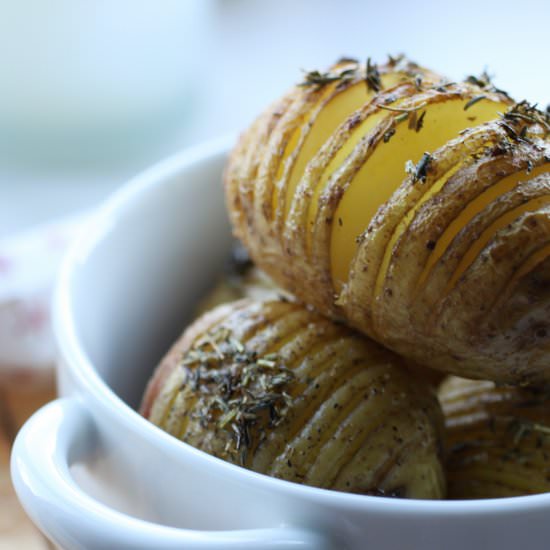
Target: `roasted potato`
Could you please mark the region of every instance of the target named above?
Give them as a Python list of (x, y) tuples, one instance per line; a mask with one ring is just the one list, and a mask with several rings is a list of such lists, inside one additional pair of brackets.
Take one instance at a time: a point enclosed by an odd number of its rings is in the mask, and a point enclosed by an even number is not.
[(170, 434), (215, 456), (271, 476), (315, 486), (358, 493), (416, 498), (442, 498), (446, 492), (441, 460), (442, 415), (436, 398), (430, 387), (405, 370), (399, 357), (352, 331), (291, 302), (283, 301), (256, 302), (245, 300), (219, 307), (197, 320), (174, 345), (161, 363), (148, 386), (141, 409), (142, 414)]
[[(262, 300), (283, 299), (292, 300), (293, 296), (274, 284), (271, 278), (253, 264), (244, 248), (236, 242), (227, 266), (214, 288), (200, 301), (195, 313), (196, 318), (220, 305), (248, 298), (255, 300)], [(404, 360), (407, 369), (430, 384), (435, 390), (445, 377), (444, 373), (423, 366), (415, 362)]]
[(348, 62), (322, 75), (314, 73), (308, 86), (298, 86), (262, 116), (245, 132), (231, 155), (225, 178), (227, 203), (235, 233), (247, 247), (255, 263), (283, 287), (324, 314), (342, 320), (407, 358), (448, 373), (509, 383), (534, 383), (550, 381), (548, 305), (550, 301), (550, 147), (547, 140), (549, 117), (525, 102), (515, 104), (488, 82), (472, 79), (463, 83), (439, 83), (433, 74), (418, 67), (385, 66), (379, 70)]
[(525, 495), (550, 491), (550, 390), (537, 390), (532, 388), (498, 387), (492, 382), (468, 380), (450, 376), (441, 386), (439, 396), (445, 415), (447, 441), (449, 450), (446, 464), (449, 498), (456, 499), (487, 498)]

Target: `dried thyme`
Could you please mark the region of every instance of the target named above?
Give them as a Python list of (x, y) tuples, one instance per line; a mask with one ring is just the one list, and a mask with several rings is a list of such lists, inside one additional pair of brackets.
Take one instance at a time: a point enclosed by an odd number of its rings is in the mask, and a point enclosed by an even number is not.
[(509, 141), (513, 143), (532, 143), (532, 137), (541, 136), (541, 132), (546, 138), (550, 133), (550, 118), (548, 114), (538, 109), (536, 105), (531, 104), (525, 100), (515, 104), (504, 113), (500, 113), (499, 125), (504, 131)]
[(383, 142), (387, 144), (396, 132), (396, 130), (395, 128), (391, 128), (385, 132), (383, 136)]
[(440, 81), (440, 82), (433, 86), (433, 89), (442, 93), (446, 92), (449, 87), (456, 85), (456, 82), (448, 81)]
[(204, 428), (225, 430), (230, 436), (225, 451), (233, 455), (244, 465), (250, 448), (260, 443), (267, 435), (267, 430), (280, 424), (287, 414), (291, 405), (291, 398), (286, 390), (288, 385), (294, 378), (294, 373), (283, 365), (277, 354), (268, 354), (260, 356), (233, 336), (230, 330), (222, 327), (201, 337), (181, 359), (181, 366), (185, 371), (185, 378), (180, 391), (194, 392), (197, 402), (193, 416)]
[(424, 119), (427, 111), (425, 109), (418, 118), (416, 122), (415, 131), (418, 132), (422, 129), (424, 123)]
[(394, 120), (396, 124), (405, 121), (403, 120), (407, 120), (410, 114), (410, 112), (404, 112), (406, 113), (402, 113), (397, 116), (396, 116)]
[(480, 76), (470, 75), (466, 77), (465, 82), (475, 85), (481, 88), (489, 88), (493, 85), (491, 76), (488, 73), (486, 69), (485, 69)]
[(408, 160), (405, 165), (405, 170), (408, 175), (411, 176), (413, 184), (419, 181), (423, 184), (426, 180), (428, 170), (432, 160), (431, 154), (426, 152), (422, 157), (419, 162), (415, 165), (411, 160)]
[(415, 181), (425, 182), (427, 176), (427, 172), (430, 164), (432, 160), (432, 156), (426, 152), (422, 157), (416, 166)]
[(418, 76), (419, 65), (416, 63), (406, 58), (405, 54), (399, 54), (398, 56), (394, 56), (388, 55), (387, 65), (396, 72), (402, 72), (412, 79)]
[(464, 111), (468, 110), (471, 107), (480, 101), (487, 98), (485, 97), (488, 97), (484, 94), (480, 94), (470, 99), (464, 106)]
[(339, 72), (321, 72), (316, 70), (305, 73), (304, 81), (297, 85), (301, 87), (315, 86), (316, 89), (320, 89), (332, 82), (340, 82), (341, 85), (351, 81), (356, 75), (356, 69), (349, 68)]
[(550, 133), (550, 115), (547, 111), (545, 112), (538, 109), (536, 104), (531, 104), (525, 100), (521, 101), (514, 105), (505, 113), (501, 115), (503, 120), (515, 123), (521, 121), (531, 124), (538, 124), (544, 129), (546, 133)]
[(511, 99), (509, 94), (505, 91), (496, 87), (492, 82), (492, 78), (485, 69), (480, 76), (469, 75), (464, 81), (468, 83), (476, 86), (486, 91), (493, 93), (497, 93), (504, 96), (509, 99)]
[(400, 64), (406, 59), (404, 54), (400, 54), (396, 56), (392, 56), (391, 54), (388, 54), (388, 60), (387, 64), (391, 67), (393, 68)]
[(422, 129), (424, 121), (424, 118), (426, 114), (426, 109), (418, 117), (416, 109), (410, 114), (409, 118), (408, 127), (410, 130), (414, 130), (418, 133)]
[(382, 85), (379, 71), (377, 65), (371, 63), (371, 58), (369, 57), (366, 64), (365, 79), (366, 84), (368, 89), (378, 93), (382, 89)]

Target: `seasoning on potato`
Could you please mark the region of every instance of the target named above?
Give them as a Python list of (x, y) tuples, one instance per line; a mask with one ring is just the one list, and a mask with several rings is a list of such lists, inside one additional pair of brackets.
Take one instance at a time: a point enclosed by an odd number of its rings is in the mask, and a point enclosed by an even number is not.
[(266, 111), (242, 136), (231, 156), (225, 178), (227, 203), (235, 234), (245, 244), (255, 263), (281, 286), (330, 317), (340, 319), (406, 357), (447, 373), (508, 383), (548, 383), (550, 370), (546, 351), (550, 343), (550, 329), (546, 305), (550, 297), (550, 169), (549, 116), (526, 102), (515, 103), (486, 79), (473, 78), (454, 84), (410, 62), (392, 59), (384, 66), (345, 60), (324, 72), (314, 72)]
[(525, 495), (550, 491), (550, 394), (548, 390), (528, 388), (498, 387), (493, 382), (468, 380), (450, 376), (441, 386), (439, 395), (446, 418), (446, 428), (449, 453), (446, 464), (449, 498), (454, 499), (492, 498)]
[(445, 482), (440, 459), (441, 451), (442, 417), (439, 405), (431, 388), (405, 370), (399, 357), (354, 332), (296, 304), (284, 301), (256, 301), (244, 300), (216, 308), (191, 325), (162, 361), (147, 388), (141, 412), (154, 423), (179, 439), (218, 457), (268, 475), (309, 485), (356, 493), (418, 498), (442, 498), (445, 494)]

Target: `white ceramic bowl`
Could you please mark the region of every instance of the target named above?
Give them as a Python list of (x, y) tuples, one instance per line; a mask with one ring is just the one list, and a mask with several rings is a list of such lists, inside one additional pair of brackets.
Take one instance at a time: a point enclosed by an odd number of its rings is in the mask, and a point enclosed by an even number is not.
[[(231, 241), (220, 184), (228, 144), (218, 143), (188, 151), (146, 172), (114, 196), (95, 219), (86, 238), (73, 248), (63, 268), (55, 303), (55, 326), (61, 352), (60, 385), (62, 398), (38, 411), (18, 434), (12, 457), (12, 472), (16, 490), (27, 512), (48, 537), (66, 549), (279, 549), (361, 548), (377, 549), (547, 549), (550, 543), (550, 494), (494, 500), (456, 502), (404, 500), (347, 494), (307, 487), (259, 475), (210, 456), (183, 443), (150, 424), (136, 412), (145, 383), (163, 352), (184, 326), (198, 298), (214, 280), (225, 261)], [(109, 477), (108, 484), (126, 497), (126, 504), (98, 499), (75, 480), (71, 466), (79, 462), (100, 464)]]

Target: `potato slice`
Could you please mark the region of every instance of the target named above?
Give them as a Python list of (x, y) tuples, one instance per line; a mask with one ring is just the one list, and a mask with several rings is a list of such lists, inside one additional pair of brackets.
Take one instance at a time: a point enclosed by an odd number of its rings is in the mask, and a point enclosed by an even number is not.
[[(550, 345), (550, 326), (546, 321), (550, 274), (549, 207), (550, 119), (527, 102), (515, 103), (488, 83), (475, 80), (460, 84), (433, 84), (428, 76), (422, 83), (410, 74), (389, 88), (384, 88), (357, 109), (352, 85), (338, 93), (340, 104), (349, 93), (351, 113), (334, 129), (336, 115), (344, 112), (342, 106), (330, 108), (331, 101), (317, 101), (309, 119), (304, 101), (298, 119), (288, 110), (286, 123), (310, 138), (310, 146), (275, 129), (265, 157), (254, 183), (254, 203), (240, 213), (247, 226), (234, 225), (256, 264), (288, 291), (332, 318), (341, 320), (408, 358), (444, 372), (502, 382), (533, 383), (550, 380), (550, 368), (544, 358)], [(238, 188), (227, 188), (230, 209)], [(282, 173), (267, 167), (276, 165), (285, 158)], [(300, 159), (295, 172), (290, 168), (295, 158)], [(316, 153), (312, 149), (327, 137)]]
[[(306, 121), (294, 134), (287, 145), (280, 167), (286, 164), (287, 174), (280, 168), (277, 180), (283, 178), (286, 182), (279, 187), (284, 188), (285, 208), (285, 219), (289, 214), (292, 198), (296, 192), (298, 184), (310, 160), (338, 128), (342, 122), (352, 116), (360, 116), (360, 109), (376, 97), (377, 89), (365, 83), (365, 78), (357, 63), (337, 65), (337, 69), (353, 71), (353, 79), (343, 85), (342, 81), (337, 81), (310, 112)], [(380, 90), (389, 90), (406, 81), (410, 81), (411, 75), (422, 79), (424, 83), (434, 83), (442, 78), (423, 68), (406, 61), (398, 66), (391, 62), (377, 68)], [(274, 212), (277, 206), (278, 195), (274, 193)]]
[(389, 495), (413, 498), (442, 498), (446, 489), (440, 461), (442, 421), (441, 412), (430, 386), (408, 372), (400, 358), (353, 332), (293, 303), (282, 301), (253, 302), (245, 300), (218, 308), (196, 321), (184, 334), (161, 363), (147, 389), (141, 411), (151, 421), (176, 437), (213, 455), (262, 473), (314, 486), (366, 494)]
[[(426, 151), (434, 151), (456, 136), (475, 122), (480, 123), (497, 118), (498, 112), (505, 109), (506, 105), (495, 97), (487, 96), (465, 111), (465, 107), (471, 99), (469, 94), (451, 93), (443, 100), (441, 94), (421, 96), (409, 108), (414, 108), (417, 120), (411, 129), (407, 120), (396, 123), (395, 133), (386, 144), (383, 139), (373, 146), (372, 152), (354, 176), (334, 213), (334, 224), (330, 242), (332, 279), (336, 290), (340, 289), (348, 280), (351, 261), (357, 249), (356, 239), (364, 232), (378, 210), (391, 196), (403, 181), (405, 174), (404, 167), (408, 160), (416, 166)], [(417, 122), (422, 116), (422, 126)]]
[[(547, 380), (550, 375), (544, 351), (547, 345), (544, 333), (545, 320), (535, 312), (539, 304), (547, 303), (547, 288), (543, 282), (547, 277), (536, 261), (532, 264), (524, 263), (548, 243), (547, 205), (550, 180), (549, 149), (546, 143), (523, 144), (495, 156), (501, 144), (497, 143), (468, 161), (416, 210), (406, 230), (402, 231), (389, 252), (389, 261), (385, 272), (378, 271), (377, 286), (371, 312), (372, 324), (386, 345), (410, 357), (434, 367), (471, 377), (504, 382), (534, 383)], [(443, 252), (437, 252), (437, 243), (460, 216), (465, 223)], [(520, 320), (513, 312), (522, 304), (527, 316)], [(438, 256), (430, 268), (429, 261), (435, 252)], [(520, 287), (521, 279), (530, 288)]]
[[(229, 163), (226, 187), (229, 211), (238, 210), (240, 214), (230, 213), (234, 226), (240, 228), (236, 235), (249, 246), (255, 243), (258, 234), (272, 235), (270, 239), (262, 239), (261, 252), (267, 260), (277, 261), (287, 244), (277, 239), (291, 223), (287, 218), (295, 207), (288, 190), (300, 186), (303, 178), (301, 172), (308, 159), (304, 151), (313, 153), (316, 146), (333, 133), (341, 141), (354, 128), (337, 128), (341, 121), (338, 117), (347, 114), (358, 122), (365, 116), (366, 108), (375, 94), (365, 83), (366, 68), (354, 62), (344, 62), (333, 67), (322, 77), (328, 77), (328, 83), (321, 85), (298, 86), (289, 95), (294, 95), (294, 99), (287, 102), (284, 109), (268, 110), (261, 118), (260, 126), (265, 125), (265, 121), (278, 117), (268, 140), (255, 148), (246, 145), (255, 141), (248, 134), (255, 131), (256, 123), (245, 133)], [(378, 69), (382, 86), (396, 85), (384, 90), (384, 97), (393, 101), (404, 94), (412, 95), (416, 89), (415, 80), (422, 78), (426, 85), (431, 85), (442, 78), (406, 60), (392, 60)], [(306, 236), (304, 232), (300, 232), (299, 238), (292, 237), (293, 247), (297, 249), (293, 254), (300, 254), (299, 249), (306, 249)], [(250, 152), (251, 148), (257, 161), (254, 169), (249, 169), (243, 176), (243, 170), (237, 166), (250, 164), (250, 155), (241, 153), (244, 150)], [(335, 144), (322, 157), (327, 163), (340, 147)]]
[(468, 380), (450, 376), (441, 386), (439, 395), (445, 415), (446, 427), (449, 449), (446, 466), (450, 499), (491, 498), (550, 492), (550, 395), (547, 390), (505, 387), (497, 387), (493, 382)]

